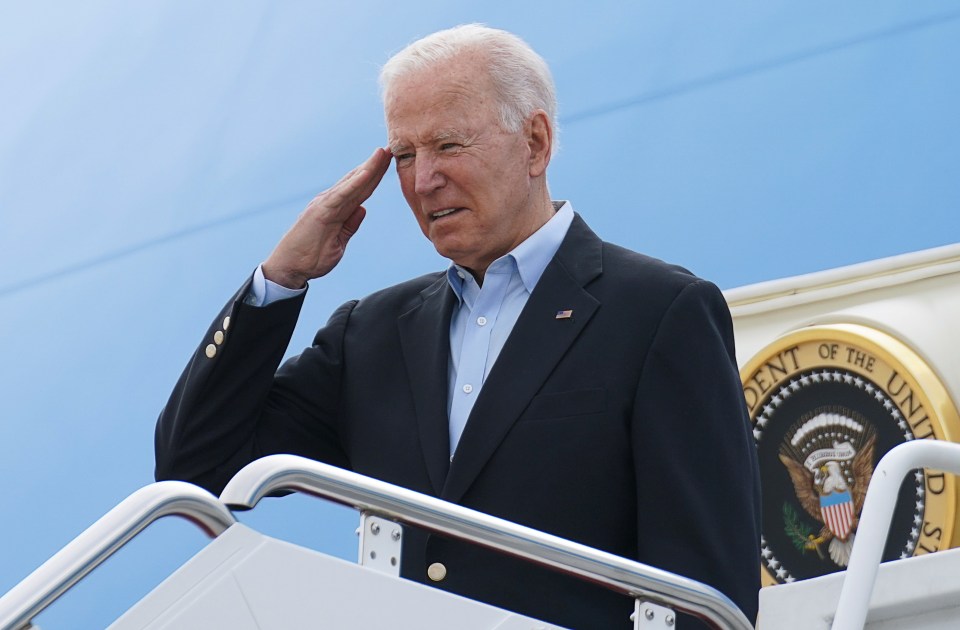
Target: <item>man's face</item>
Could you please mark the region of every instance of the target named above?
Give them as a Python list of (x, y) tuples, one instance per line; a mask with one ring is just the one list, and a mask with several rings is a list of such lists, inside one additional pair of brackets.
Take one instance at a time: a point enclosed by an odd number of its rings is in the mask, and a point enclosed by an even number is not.
[(414, 72), (396, 80), (387, 96), (385, 111), (390, 146), (395, 156), (401, 189), (423, 232), (441, 255), (482, 275), (492, 261), (510, 251), (540, 226), (531, 207), (534, 201), (527, 127), (513, 134), (503, 131), (498, 122), (493, 86), (475, 56), (465, 54), (427, 70)]

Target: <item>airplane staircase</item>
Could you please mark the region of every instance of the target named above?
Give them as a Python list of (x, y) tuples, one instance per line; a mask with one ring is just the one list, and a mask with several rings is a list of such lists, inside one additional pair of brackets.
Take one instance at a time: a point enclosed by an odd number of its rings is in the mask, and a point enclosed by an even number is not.
[[(232, 479), (219, 498), (189, 483), (167, 481), (148, 485), (128, 497), (0, 598), (0, 630), (30, 629), (33, 618), (156, 519), (173, 515), (189, 519), (214, 540), (111, 625), (114, 630), (216, 628), (258, 629), (290, 627), (543, 630), (556, 626), (399, 578), (399, 558), (404, 526), (414, 526), (447, 536), (458, 538), (593, 582), (635, 599), (635, 611), (623, 624), (634, 629), (674, 628), (678, 613), (693, 615), (722, 630), (747, 630), (754, 627), (727, 597), (707, 585), (617, 556), (360, 475), (292, 455), (272, 455), (249, 464)], [(943, 629), (960, 627), (960, 549), (879, 565), (879, 560), (900, 482), (908, 471), (923, 466), (960, 474), (960, 445), (918, 440), (894, 448), (878, 463), (867, 496), (849, 568), (847, 572), (762, 590), (759, 628), (763, 630)], [(236, 521), (231, 510), (253, 509), (263, 496), (290, 491), (326, 498), (358, 509), (361, 514), (359, 561), (357, 565), (263, 535)]]

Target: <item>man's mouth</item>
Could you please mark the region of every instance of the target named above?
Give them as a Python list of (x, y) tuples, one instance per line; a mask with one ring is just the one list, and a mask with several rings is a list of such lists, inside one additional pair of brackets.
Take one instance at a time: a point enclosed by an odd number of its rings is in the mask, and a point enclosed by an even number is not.
[(448, 216), (464, 208), (448, 208), (441, 210), (437, 211), (430, 214), (431, 220), (436, 220), (446, 216)]

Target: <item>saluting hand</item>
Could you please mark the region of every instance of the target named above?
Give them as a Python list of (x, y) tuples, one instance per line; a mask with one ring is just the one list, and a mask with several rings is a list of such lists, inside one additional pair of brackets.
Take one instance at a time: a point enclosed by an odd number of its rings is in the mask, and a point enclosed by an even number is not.
[(349, 240), (358, 229), (367, 212), (361, 204), (373, 193), (388, 168), (392, 155), (388, 150), (379, 147), (365, 162), (352, 170), (330, 188), (315, 197), (280, 241), (263, 265), (262, 270), (266, 278), (288, 288), (302, 288), (308, 280), (326, 275), (340, 262)]

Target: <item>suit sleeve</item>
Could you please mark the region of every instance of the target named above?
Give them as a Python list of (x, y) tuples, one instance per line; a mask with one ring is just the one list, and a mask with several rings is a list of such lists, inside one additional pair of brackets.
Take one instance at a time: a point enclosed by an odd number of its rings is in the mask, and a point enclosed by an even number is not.
[(756, 619), (759, 584), (759, 476), (755, 448), (735, 361), (732, 325), (728, 309), (721, 292), (709, 282), (697, 281), (684, 287), (664, 314), (643, 367), (636, 398), (633, 437), (638, 493), (639, 561), (669, 570), (713, 586), (731, 598), (751, 621)]
[(316, 337), (313, 346), (277, 370), (296, 324), (303, 301), (303, 295), (261, 307), (244, 304), (243, 299), (249, 288), (249, 280), (216, 317), (187, 365), (158, 420), (155, 433), (156, 480), (173, 479), (193, 482), (218, 494), (233, 475), (246, 464), (262, 456), (275, 453), (297, 454), (342, 466), (347, 463), (339, 444), (336, 418), (343, 335), (354, 301), (339, 308)]

